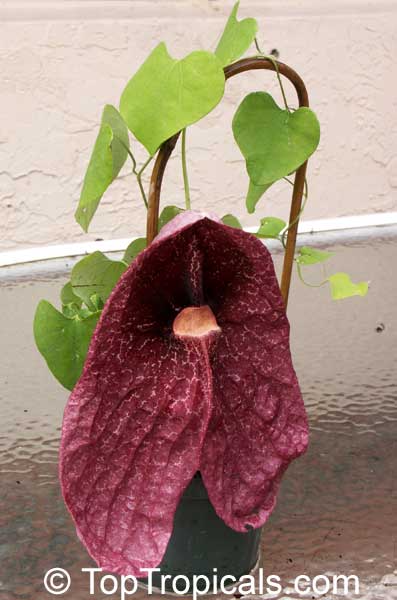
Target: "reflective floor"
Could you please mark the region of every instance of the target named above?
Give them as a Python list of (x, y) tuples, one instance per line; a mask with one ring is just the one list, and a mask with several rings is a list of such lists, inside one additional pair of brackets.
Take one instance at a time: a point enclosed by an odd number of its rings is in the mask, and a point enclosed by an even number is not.
[[(262, 563), (266, 574), (280, 575), (284, 590), (277, 598), (298, 598), (289, 583), (298, 575), (356, 574), (360, 581), (360, 595), (349, 593), (347, 597), (372, 600), (397, 598), (397, 319), (396, 312), (397, 280), (395, 266), (397, 262), (397, 234), (337, 243), (329, 272), (347, 270), (357, 280), (372, 280), (368, 297), (332, 302), (326, 288), (309, 289), (295, 279), (292, 287), (289, 314), (291, 323), (293, 355), (311, 423), (311, 444), (308, 453), (292, 465), (285, 476), (276, 509), (264, 529), (262, 548)], [(1, 334), (0, 397), (0, 600), (51, 598), (43, 586), (43, 577), (48, 568), (61, 567), (70, 571), (72, 586), (63, 598), (78, 600), (90, 598), (87, 574), (80, 569), (94, 565), (77, 538), (71, 521), (62, 502), (57, 477), (57, 455), (62, 413), (67, 395), (52, 378), (34, 346), (32, 335), (32, 318), (38, 299), (47, 298), (55, 303), (70, 262), (58, 262), (3, 269), (0, 275), (0, 328)], [(311, 592), (306, 598), (341, 598), (340, 594)], [(308, 280), (321, 279), (321, 269), (311, 267), (306, 270)], [(95, 598), (120, 598), (120, 593), (106, 596), (97, 591)]]

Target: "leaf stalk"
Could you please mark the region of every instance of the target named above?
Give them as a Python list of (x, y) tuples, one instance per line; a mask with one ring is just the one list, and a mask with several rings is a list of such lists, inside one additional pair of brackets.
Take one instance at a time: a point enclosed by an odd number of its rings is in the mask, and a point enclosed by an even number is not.
[(182, 168), (183, 176), (184, 187), (185, 199), (185, 205), (187, 210), (190, 210), (191, 206), (190, 192), (188, 174), (187, 170), (186, 151), (186, 128), (182, 130), (181, 141)]

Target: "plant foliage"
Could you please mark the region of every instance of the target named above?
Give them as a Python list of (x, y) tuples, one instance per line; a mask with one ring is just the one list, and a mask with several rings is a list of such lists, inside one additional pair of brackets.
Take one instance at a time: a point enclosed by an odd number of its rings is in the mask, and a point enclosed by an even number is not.
[[(225, 82), (224, 67), (241, 58), (254, 42), (259, 53), (257, 40), (258, 22), (252, 18), (238, 19), (239, 2), (235, 2), (214, 52), (197, 50), (180, 59), (172, 58), (163, 42), (159, 43), (129, 81), (121, 95), (119, 111), (110, 103), (104, 107), (98, 132), (87, 168), (75, 217), (80, 226), (87, 231), (105, 192), (118, 176), (127, 159), (131, 159), (131, 169), (146, 207), (148, 202), (142, 175), (161, 145), (172, 136), (182, 131), (182, 167), (186, 208), (191, 208), (186, 155), (186, 128), (203, 118), (216, 107), (223, 97)], [(87, 256), (74, 265), (70, 279), (61, 290), (61, 312), (44, 300), (39, 303), (34, 320), (34, 333), (37, 346), (55, 377), (68, 389), (72, 388), (80, 375), (90, 340), (104, 304), (124, 271), (147, 246), (146, 238), (141, 237), (132, 241), (126, 249), (122, 260), (111, 260), (99, 251)], [(260, 53), (259, 58), (271, 61), (281, 88), (285, 108), (280, 108), (270, 94), (261, 90), (249, 94), (243, 99), (234, 116), (232, 126), (234, 136), (245, 160), (248, 175), (246, 207), (248, 213), (254, 213), (260, 200), (272, 184), (282, 179), (294, 173), (316, 150), (320, 137), (320, 127), (315, 113), (308, 108), (289, 109), (276, 60)], [(341, 299), (356, 295), (364, 296), (369, 288), (367, 282), (353, 283), (347, 273), (335, 273), (317, 285), (329, 284), (332, 298)], [(285, 246), (290, 225), (277, 217), (266, 216), (260, 219), (260, 225), (255, 235), (260, 238), (277, 239)], [(299, 277), (304, 281), (302, 268), (327, 261), (332, 253), (301, 246), (295, 258)], [(162, 210), (159, 219), (159, 230), (185, 209), (170, 204)], [(241, 230), (242, 226), (237, 217), (230, 213), (222, 216), (222, 223)], [(140, 143), (147, 155), (140, 167), (133, 152)]]

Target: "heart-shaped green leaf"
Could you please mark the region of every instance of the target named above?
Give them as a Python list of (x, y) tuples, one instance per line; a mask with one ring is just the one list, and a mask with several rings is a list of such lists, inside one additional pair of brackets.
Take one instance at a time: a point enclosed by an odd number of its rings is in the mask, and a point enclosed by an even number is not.
[(229, 65), (242, 56), (254, 41), (258, 29), (258, 25), (256, 20), (252, 18), (246, 18), (240, 21), (237, 20), (237, 14), (240, 2), (236, 2), (229, 17), (224, 30), (216, 48), (215, 52), (223, 66)]
[(318, 146), (320, 135), (320, 128), (316, 115), (308, 108), (300, 108), (293, 113), (280, 109), (270, 94), (262, 92), (257, 92), (247, 95), (238, 108), (233, 120), (233, 130), (236, 141), (246, 161), (247, 171), (252, 182), (258, 186), (272, 183), (293, 172), (308, 159)]
[(328, 279), (329, 283), (330, 281), (331, 295), (334, 300), (342, 299), (350, 297), (357, 295), (361, 296), (365, 296), (368, 291), (368, 282), (360, 282), (356, 284), (352, 282), (348, 274), (341, 272), (331, 275)]
[(128, 264), (130, 264), (142, 250), (146, 248), (147, 243), (146, 238), (137, 238), (130, 243), (126, 249), (123, 257), (123, 261)]
[(280, 233), (286, 226), (286, 222), (281, 219), (273, 217), (266, 217), (260, 220), (260, 227), (255, 235), (260, 238), (277, 238)]
[(168, 53), (165, 44), (161, 43), (153, 51), (141, 67), (128, 83), (121, 96), (120, 111), (129, 128), (135, 136), (146, 148), (151, 155), (156, 152), (161, 143), (189, 125), (201, 119), (217, 105), (223, 96), (225, 79), (221, 63), (214, 54), (203, 51), (196, 51), (181, 60), (173, 59)]
[(309, 265), (318, 263), (323, 262), (329, 259), (332, 255), (334, 254), (326, 251), (322, 251), (309, 247), (304, 246), (299, 249), (299, 252), (296, 258), (296, 262), (302, 265)]
[(75, 214), (76, 221), (80, 224), (84, 231), (88, 230), (89, 225), (96, 211), (103, 194), (119, 173), (127, 158), (129, 145), (128, 129), (118, 111), (112, 105), (106, 105), (103, 111), (100, 129), (94, 147), (86, 173), (78, 207)]
[(71, 283), (74, 293), (84, 301), (88, 308), (94, 310), (95, 307), (90, 298), (95, 294), (105, 303), (112, 290), (122, 274), (126, 270), (127, 266), (124, 262), (111, 260), (98, 250), (90, 255), (86, 256), (73, 267), (71, 275)]
[(239, 220), (234, 215), (230, 214), (226, 214), (221, 219), (224, 224), (234, 228), (241, 229), (242, 229), (242, 226)]
[(52, 306), (49, 302), (42, 300), (37, 307), (34, 319), (34, 335), (36, 344), (40, 352), (46, 361), (51, 372), (62, 385), (69, 390), (73, 389), (81, 374), (90, 341), (101, 312), (92, 313), (86, 318), (82, 319), (77, 316), (69, 319)]
[(256, 205), (262, 196), (273, 183), (262, 185), (256, 185), (250, 181), (248, 190), (246, 198), (246, 206), (248, 213), (252, 214), (255, 211)]
[(60, 295), (62, 305), (75, 304), (79, 309), (82, 304), (82, 299), (76, 296), (74, 292), (70, 281), (62, 287)]
[(164, 226), (165, 225), (176, 216), (184, 211), (184, 209), (178, 207), (173, 205), (172, 205), (164, 207), (159, 217), (158, 229), (161, 230)]

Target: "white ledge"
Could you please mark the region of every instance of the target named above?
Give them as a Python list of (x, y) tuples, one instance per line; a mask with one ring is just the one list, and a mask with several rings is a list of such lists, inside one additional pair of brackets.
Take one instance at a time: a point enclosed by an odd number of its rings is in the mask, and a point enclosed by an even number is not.
[[(123, 251), (133, 239), (130, 238), (83, 242), (58, 245), (35, 247), (24, 249), (0, 252), (0, 267), (2, 267), (60, 258), (80, 256), (96, 251), (107, 252), (114, 252)], [(387, 213), (377, 213), (362, 215), (357, 215), (328, 219), (309, 220), (300, 222), (298, 232), (302, 234), (324, 232), (333, 232), (352, 229), (358, 229), (397, 225), (397, 211)], [(246, 231), (253, 232), (258, 228), (250, 227)]]

